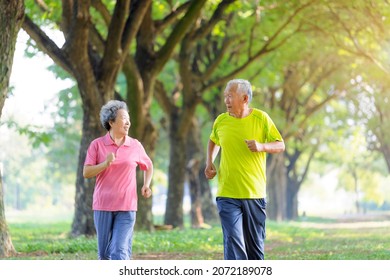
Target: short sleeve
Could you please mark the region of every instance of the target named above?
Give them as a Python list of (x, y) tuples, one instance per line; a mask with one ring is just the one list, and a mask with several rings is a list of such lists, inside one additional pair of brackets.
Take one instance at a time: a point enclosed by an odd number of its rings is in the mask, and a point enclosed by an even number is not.
[(268, 131), (266, 139), (266, 142), (272, 142), (279, 141), (283, 141), (283, 139), (279, 131), (274, 123), (267, 113), (266, 115)]
[(220, 146), (220, 140), (218, 134), (218, 127), (221, 122), (226, 116), (226, 114), (220, 114), (216, 119), (213, 124), (212, 130), (209, 139), (212, 141), (217, 145)]
[(137, 140), (138, 150), (138, 155), (139, 155), (137, 163), (141, 170), (145, 171), (146, 170), (150, 169), (153, 165), (153, 164), (150, 158), (147, 154), (144, 148), (140, 142), (138, 141)]
[(217, 145), (220, 145), (218, 136), (216, 132), (216, 123), (214, 122), (212, 130), (209, 138), (211, 138), (209, 139)]
[(84, 164), (85, 165), (96, 165), (97, 163), (97, 150), (98, 148), (97, 141), (92, 141), (87, 151), (86, 158)]

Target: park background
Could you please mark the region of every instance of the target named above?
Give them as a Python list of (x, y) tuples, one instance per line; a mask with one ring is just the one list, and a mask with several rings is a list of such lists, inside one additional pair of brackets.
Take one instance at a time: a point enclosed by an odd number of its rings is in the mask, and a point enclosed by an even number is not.
[[(49, 258), (94, 259), (96, 255), (93, 224), (90, 208), (94, 181), (81, 178), (80, 167), (90, 140), (104, 133), (96, 117), (104, 100), (116, 98), (125, 100), (129, 105), (132, 121), (131, 135), (143, 142), (155, 165), (152, 200), (140, 202), (134, 247), (136, 259), (220, 259), (222, 254), (221, 234), (214, 202), (217, 180), (205, 181), (203, 175), (205, 146), (215, 116), (224, 111), (223, 90), (228, 79), (243, 78), (252, 81), (254, 93), (253, 106), (265, 110), (274, 120), (286, 141), (286, 153), (268, 157), (268, 203), (269, 223), (266, 249), (271, 259), (390, 259), (389, 232), (390, 193), (389, 98), (389, 4), (385, 1), (230, 1), (150, 1), (131, 1), (86, 1), (78, 9), (90, 26), (88, 37), (76, 32), (84, 26), (60, 1), (26, 1), (26, 18), (18, 35), (9, 91), (1, 117), (0, 150), (6, 221), (17, 252), (10, 258)], [(129, 51), (123, 58), (123, 67), (116, 51), (119, 44)], [(124, 8), (130, 11), (131, 25), (126, 25), (127, 13), (121, 13)], [(135, 31), (128, 33), (124, 26), (135, 27)], [(127, 35), (133, 38), (126, 46)]]

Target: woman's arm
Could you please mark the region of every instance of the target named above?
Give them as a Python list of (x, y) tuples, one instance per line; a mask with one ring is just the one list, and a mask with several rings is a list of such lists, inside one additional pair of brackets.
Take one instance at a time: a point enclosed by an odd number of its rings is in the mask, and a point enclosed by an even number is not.
[(151, 188), (150, 190), (150, 185), (152, 180), (153, 172), (153, 165), (150, 165), (152, 166), (148, 169), (144, 171), (144, 183), (142, 188), (141, 189), (141, 194), (146, 198), (150, 197), (152, 193)]
[(114, 160), (115, 160), (115, 156), (114, 153), (109, 153), (111, 154), (108, 154), (105, 161), (99, 164), (95, 165), (85, 165), (83, 169), (83, 174), (84, 178), (90, 178), (94, 177), (111, 165)]

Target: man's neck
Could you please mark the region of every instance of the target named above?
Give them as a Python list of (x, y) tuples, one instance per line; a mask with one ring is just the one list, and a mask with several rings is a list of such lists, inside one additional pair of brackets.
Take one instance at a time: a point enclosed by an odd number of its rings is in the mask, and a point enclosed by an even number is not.
[(242, 108), (244, 109), (236, 113), (230, 113), (231, 116), (237, 118), (244, 118), (248, 116), (252, 112), (252, 108), (246, 107), (244, 108)]

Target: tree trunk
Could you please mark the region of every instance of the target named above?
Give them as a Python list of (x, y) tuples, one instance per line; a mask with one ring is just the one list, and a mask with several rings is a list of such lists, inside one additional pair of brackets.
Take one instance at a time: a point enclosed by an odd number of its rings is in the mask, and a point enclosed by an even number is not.
[(287, 186), (286, 199), (286, 219), (289, 220), (294, 220), (298, 218), (298, 192), (300, 187), (299, 183), (296, 182), (287, 178), (287, 182), (288, 182)]
[(0, 259), (4, 257), (7, 257), (15, 253), (15, 250), (9, 233), (7, 224), (5, 216), (4, 203), (4, 197), (2, 179), (2, 171), (0, 166)]
[(199, 171), (199, 176), (201, 185), (202, 207), (202, 211), (204, 219), (206, 223), (213, 223), (217, 221), (219, 221), (219, 217), (216, 206), (215, 202), (215, 198), (212, 193), (210, 183), (209, 184), (210, 181), (205, 177), (204, 172), (204, 171), (206, 167), (203, 160), (201, 167)]
[(354, 191), (356, 199), (355, 200), (356, 212), (358, 215), (361, 211), (359, 195), (358, 181), (358, 177), (355, 171), (353, 171), (352, 174), (353, 179), (354, 183)]
[[(142, 185), (144, 180), (142, 171), (138, 171), (137, 174), (138, 203), (138, 208), (135, 229), (145, 230), (150, 232), (154, 230), (153, 219), (152, 206), (153, 202), (152, 197), (146, 199), (141, 195), (141, 191)], [(155, 155), (155, 148), (158, 136), (155, 128), (152, 123), (149, 115), (145, 118), (146, 122), (145, 130), (144, 130), (143, 137), (139, 139), (144, 147), (149, 157), (154, 161)], [(151, 187), (153, 191), (153, 186), (151, 183)]]
[[(15, 48), (16, 40), (24, 18), (24, 1), (14, 0), (12, 1), (0, 1), (0, 81), (0, 119), (1, 117), (3, 107), (8, 94), (9, 79), (11, 74)], [(5, 216), (4, 197), (2, 179), (2, 168), (0, 165), (0, 258), (9, 256), (15, 252), (9, 232)]]
[(199, 174), (200, 163), (199, 159), (195, 158), (191, 158), (188, 162), (187, 167), (188, 182), (190, 192), (191, 204), (190, 214), (191, 220), (191, 228), (201, 228), (204, 223), (202, 212), (201, 203), (201, 192)]
[(1, 117), (3, 106), (8, 94), (8, 89), (9, 81), (12, 69), (13, 60), (17, 36), (23, 21), (24, 13), (24, 1), (18, 0), (12, 1), (0, 1), (0, 72), (0, 117)]
[(381, 146), (380, 150), (382, 153), (384, 157), (387, 167), (389, 174), (390, 172), (390, 147), (389, 145), (385, 143), (381, 143)]
[(284, 161), (284, 156), (283, 152), (278, 154), (272, 154), (268, 155), (267, 162), (267, 202), (268, 200), (267, 209), (267, 214), (270, 219), (278, 221), (287, 220), (286, 201), (287, 186), (286, 181), (286, 169)]
[(205, 151), (201, 143), (201, 130), (199, 126), (199, 123), (194, 116), (192, 122), (187, 138), (187, 171), (189, 175), (189, 181), (190, 189), (193, 194), (191, 201), (193, 207), (191, 210), (192, 218), (192, 226), (196, 227), (205, 222), (214, 222), (218, 219), (218, 215), (211, 191), (210, 185), (204, 174), (205, 164)]
[(181, 228), (184, 226), (183, 215), (183, 201), (184, 191), (186, 156), (185, 150), (186, 146), (184, 137), (178, 129), (179, 117), (178, 119), (179, 109), (174, 109), (170, 116), (169, 136), (170, 146), (169, 170), (168, 187), (168, 191), (166, 205), (165, 219), (164, 223), (171, 226)]
[(186, 150), (187, 156), (187, 163), (186, 165), (190, 192), (191, 202), (191, 208), (190, 212), (191, 220), (191, 224), (192, 228), (200, 228), (204, 223), (204, 219), (202, 213), (202, 209), (201, 184), (199, 175), (200, 171), (201, 163), (203, 160), (200, 147), (200, 140), (198, 130), (199, 130), (196, 118), (194, 117), (192, 120), (192, 126), (189, 131), (186, 144), (187, 144)]
[[(85, 179), (83, 175), (83, 168), (87, 150), (92, 140), (103, 135), (104, 131), (99, 120), (94, 119), (94, 114), (84, 111), (82, 134), (81, 142), (80, 146), (78, 163), (76, 184), (75, 205), (75, 212), (72, 226), (71, 235), (74, 236), (84, 235), (91, 236), (95, 234), (96, 232), (94, 225), (92, 205), (93, 195), (95, 184), (95, 177), (90, 179)], [(84, 110), (87, 107), (83, 106)]]

